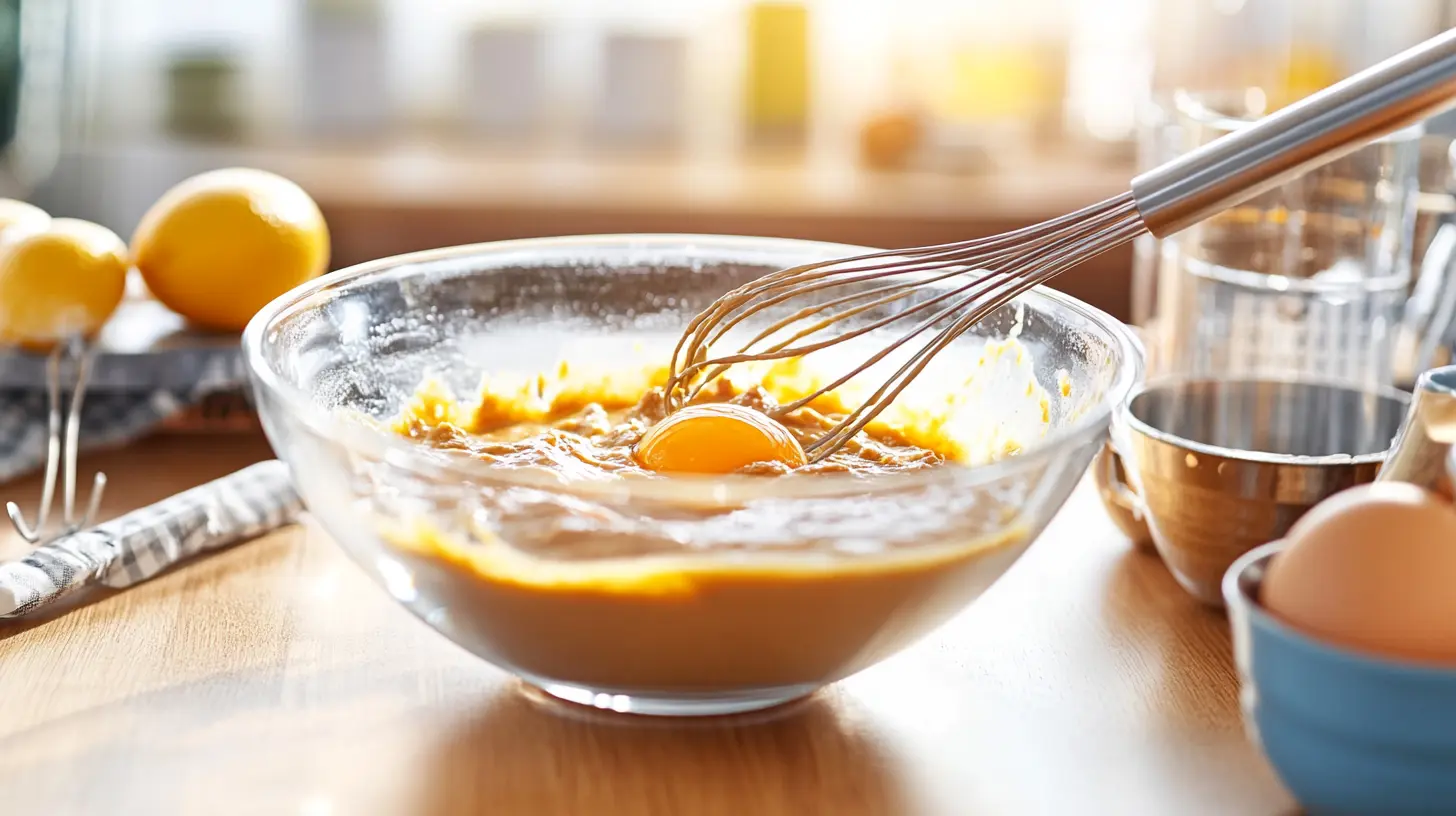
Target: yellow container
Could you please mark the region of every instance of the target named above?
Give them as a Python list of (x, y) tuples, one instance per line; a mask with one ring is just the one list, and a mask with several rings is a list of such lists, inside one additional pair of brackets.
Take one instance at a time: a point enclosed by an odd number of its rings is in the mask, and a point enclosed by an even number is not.
[(746, 97), (746, 115), (750, 133), (759, 138), (798, 139), (805, 136), (810, 103), (809, 22), (808, 9), (804, 3), (784, 2), (758, 2), (750, 5), (747, 11), (748, 23)]

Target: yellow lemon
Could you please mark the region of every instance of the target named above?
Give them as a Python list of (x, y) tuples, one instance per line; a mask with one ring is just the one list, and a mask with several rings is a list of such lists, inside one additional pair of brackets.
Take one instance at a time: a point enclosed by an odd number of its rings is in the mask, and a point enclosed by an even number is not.
[(163, 195), (142, 218), (131, 243), (135, 262), (149, 290), (160, 302), (201, 328), (223, 331), (241, 330), (259, 309), (284, 292), (325, 272), (329, 257), (329, 235), (319, 208), (300, 186), (278, 175), (254, 169), (236, 168), (207, 172), (182, 182)]
[(0, 243), (0, 341), (39, 350), (75, 336), (89, 336), (99, 331), (123, 299), (129, 267), (126, 244), (111, 230), (87, 221), (61, 218), (51, 220), (42, 228), (25, 231), (11, 230)]
[(0, 234), (12, 228), (22, 229), (28, 232), (43, 228), (50, 222), (50, 216), (42, 209), (26, 202), (13, 199), (0, 198)]

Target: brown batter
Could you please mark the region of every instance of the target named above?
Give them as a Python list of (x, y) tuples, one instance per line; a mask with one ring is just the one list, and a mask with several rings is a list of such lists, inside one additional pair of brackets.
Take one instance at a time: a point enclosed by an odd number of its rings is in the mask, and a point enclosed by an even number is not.
[(533, 679), (620, 693), (693, 694), (821, 685), (846, 677), (904, 648), (960, 611), (999, 577), (1025, 548), (1027, 532), (1015, 523), (997, 536), (878, 557), (789, 558), (768, 556), (753, 564), (728, 559), (659, 557), (562, 564), (521, 557), (499, 542), (462, 544), (426, 530), (416, 530), (396, 538), (419, 592), (448, 609), (449, 635), (476, 653)]
[[(994, 495), (944, 485), (898, 492), (878, 489), (820, 503), (759, 501), (737, 506), (595, 502), (565, 491), (494, 487), (481, 489), (489, 518), (450, 534), (428, 524), (393, 528), (386, 535), (412, 571), (418, 593), (449, 611), (441, 628), (470, 649), (533, 679), (626, 694), (745, 693), (754, 689), (814, 687), (847, 676), (904, 647), (954, 614), (998, 577), (1028, 543), (1017, 513), (1018, 494)], [(630, 402), (627, 388), (558, 390), (548, 398), (544, 379), (519, 390), (488, 385), (475, 405), (463, 406), (437, 387), (426, 387), (394, 426), (396, 431), (445, 454), (477, 457), (503, 469), (535, 469), (570, 481), (670, 477), (644, 470), (632, 455), (647, 429), (664, 417), (662, 394), (649, 376)], [(939, 439), (940, 427), (896, 429), (880, 425), (823, 461), (789, 471), (777, 462), (748, 466), (745, 473), (793, 479), (845, 472), (865, 479), (945, 465), (956, 457), (912, 442)], [(835, 423), (833, 399), (785, 416), (783, 423), (802, 444)], [(778, 396), (762, 384), (738, 388), (725, 380), (703, 399), (767, 410)], [(1001, 449), (1013, 456), (1020, 446), (1007, 442)], [(1030, 382), (1027, 397), (1045, 400)], [(908, 523), (882, 524), (903, 514)]]
[[(594, 401), (565, 416), (547, 415), (546, 421), (503, 425), (477, 407), (467, 427), (447, 422), (431, 422), (439, 409), (419, 406), (398, 425), (402, 433), (437, 449), (467, 454), (503, 468), (533, 467), (554, 470), (569, 476), (589, 468), (620, 475), (657, 476), (639, 465), (632, 453), (650, 426), (663, 419), (666, 413), (662, 389), (653, 387), (631, 409), (610, 411)], [(825, 459), (793, 470), (795, 474), (846, 473), (865, 475), (919, 469), (943, 464), (946, 457), (884, 433), (873, 435), (862, 431)], [(715, 389), (702, 395), (698, 402), (728, 402), (767, 413), (778, 405), (761, 385), (738, 391), (726, 380), (717, 380)], [(801, 444), (806, 444), (833, 426), (839, 420), (806, 406), (790, 413), (779, 420)], [(740, 469), (740, 474), (783, 475), (791, 471), (778, 462), (759, 462)]]

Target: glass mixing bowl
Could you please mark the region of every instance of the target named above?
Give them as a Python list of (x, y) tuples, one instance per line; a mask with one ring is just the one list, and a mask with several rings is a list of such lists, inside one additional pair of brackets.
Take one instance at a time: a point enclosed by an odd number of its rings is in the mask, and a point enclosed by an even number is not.
[[(380, 429), (410, 401), (427, 375), (468, 396), (486, 373), (547, 371), (561, 358), (607, 367), (643, 347), (664, 356), (687, 319), (731, 287), (782, 267), (864, 252), (862, 248), (791, 240), (699, 236), (606, 236), (506, 242), (425, 252), (373, 262), (315, 280), (270, 304), (250, 324), (243, 341), (265, 430), (313, 514), (354, 559), (406, 608), (457, 644), (556, 697), (599, 707), (652, 714), (717, 714), (761, 708), (795, 699), (890, 656), (956, 614), (1005, 572), (1061, 506), (1106, 436), (1110, 413), (1142, 375), (1141, 351), (1122, 323), (1054, 290), (1038, 289), (994, 314), (946, 349), (937, 378), (970, 373), (989, 338), (1019, 337), (1047, 394), (1048, 431), (1010, 459), (869, 477), (834, 474), (786, 478), (744, 476), (566, 480), (533, 469), (509, 470), (431, 450)], [(987, 426), (1024, 420), (1025, 403), (981, 386), (979, 406)], [(915, 296), (933, 297), (940, 283)]]

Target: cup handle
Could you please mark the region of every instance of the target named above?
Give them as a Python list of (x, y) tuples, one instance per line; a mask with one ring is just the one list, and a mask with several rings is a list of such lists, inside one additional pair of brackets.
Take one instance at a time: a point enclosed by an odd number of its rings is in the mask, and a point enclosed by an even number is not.
[(1117, 463), (1121, 456), (1113, 447), (1107, 446), (1099, 458), (1098, 467), (1102, 468), (1101, 480), (1109, 492), (1109, 499), (1118, 506), (1140, 519), (1143, 515), (1140, 497), (1118, 472)]

